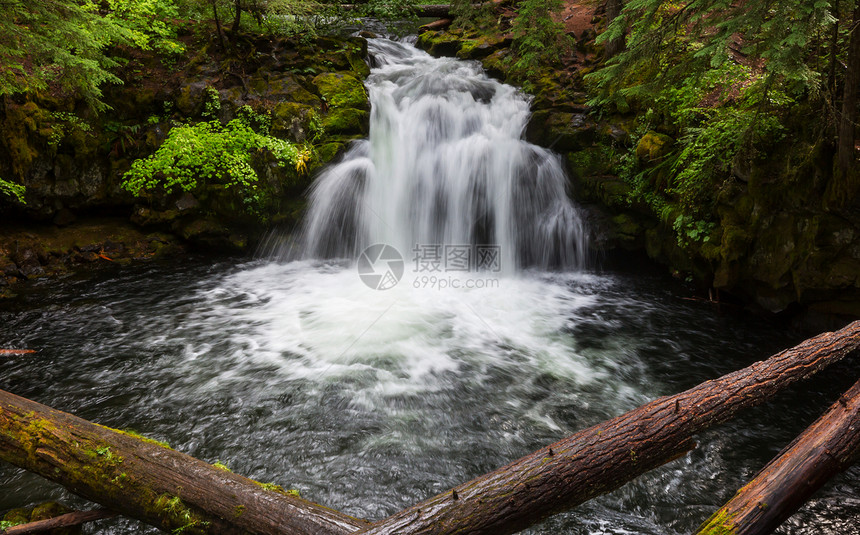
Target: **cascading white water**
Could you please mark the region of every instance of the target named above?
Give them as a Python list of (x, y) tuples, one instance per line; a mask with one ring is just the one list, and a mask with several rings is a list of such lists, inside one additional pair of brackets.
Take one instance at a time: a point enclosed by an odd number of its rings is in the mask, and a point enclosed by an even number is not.
[(520, 139), (529, 116), (529, 99), (514, 88), (488, 78), (477, 63), (446, 58), (436, 59), (406, 43), (374, 38), (368, 44), (375, 65), (367, 82), (372, 108), (369, 139), (354, 143), (341, 162), (328, 168), (315, 182), (303, 232), (303, 256), (310, 258), (353, 258), (371, 243), (386, 243), (406, 254), (418, 245), (497, 245), (504, 270), (526, 267), (571, 269), (583, 266), (588, 246), (580, 215), (567, 196), (565, 175), (556, 154)]

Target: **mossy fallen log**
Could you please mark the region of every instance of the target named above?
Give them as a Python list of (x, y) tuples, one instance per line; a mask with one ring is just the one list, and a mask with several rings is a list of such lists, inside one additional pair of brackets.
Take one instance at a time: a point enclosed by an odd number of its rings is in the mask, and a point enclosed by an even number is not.
[(617, 488), (641, 474), (675, 459), (694, 446), (693, 437), (696, 433), (729, 420), (739, 411), (765, 402), (791, 384), (809, 377), (860, 347), (860, 320), (837, 332), (825, 333), (748, 367), (706, 382), (679, 394), (663, 397), (541, 449), (493, 472), (481, 476), (395, 514), (362, 531), (360, 535), (439, 535), (448, 534), (499, 535), (517, 532), (547, 517)]
[(158, 442), (98, 425), (74, 416), (0, 390), (0, 459), (38, 474), (65, 487), (71, 491), (121, 514), (169, 531), (179, 530), (183, 533), (244, 533), (298, 535), (339, 535), (353, 532), (367, 525), (363, 521), (318, 505), (290, 494), (275, 485), (264, 485), (171, 449)]
[(696, 535), (764, 535), (772, 532), (804, 503), (817, 490), (832, 477), (853, 465), (860, 457), (860, 380), (853, 387), (837, 400), (822, 417), (818, 419), (767, 465), (727, 503), (718, 510), (698, 531)]

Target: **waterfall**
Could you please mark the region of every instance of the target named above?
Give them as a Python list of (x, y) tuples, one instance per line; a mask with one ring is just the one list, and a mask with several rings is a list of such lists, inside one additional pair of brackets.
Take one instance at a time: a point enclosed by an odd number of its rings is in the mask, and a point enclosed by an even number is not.
[(567, 181), (558, 155), (521, 139), (529, 116), (529, 98), (515, 88), (490, 79), (476, 62), (432, 57), (408, 43), (372, 38), (368, 44), (374, 67), (366, 82), (372, 107), (369, 139), (354, 142), (339, 163), (329, 166), (316, 180), (310, 192), (310, 205), (302, 229), (302, 256), (308, 258), (355, 258), (367, 246), (378, 243), (392, 245), (405, 256), (418, 247), (471, 246), (496, 246), (499, 258), (506, 271), (530, 267), (546, 269), (576, 269), (584, 265), (588, 245), (580, 214), (566, 193)]

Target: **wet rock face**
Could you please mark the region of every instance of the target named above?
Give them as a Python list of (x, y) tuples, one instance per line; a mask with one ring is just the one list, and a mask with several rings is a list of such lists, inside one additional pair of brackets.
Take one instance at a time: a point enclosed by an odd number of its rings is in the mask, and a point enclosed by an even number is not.
[(184, 247), (175, 236), (159, 232), (145, 232), (121, 218), (78, 220), (62, 228), (49, 224), (8, 225), (0, 228), (0, 297), (11, 295), (14, 290), (14, 283), (46, 277), (61, 275), (81, 269), (105, 268), (178, 255), (184, 251)]

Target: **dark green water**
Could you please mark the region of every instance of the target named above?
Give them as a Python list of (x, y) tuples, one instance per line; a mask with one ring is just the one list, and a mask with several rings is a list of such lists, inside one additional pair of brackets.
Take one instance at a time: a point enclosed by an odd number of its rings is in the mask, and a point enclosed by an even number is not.
[[(719, 315), (710, 304), (688, 300), (687, 288), (659, 275), (640, 272), (565, 274), (529, 273), (499, 280), (496, 288), (437, 291), (403, 283), (384, 293), (363, 286), (354, 268), (322, 264), (197, 259), (178, 266), (138, 266), (92, 279), (73, 279), (25, 288), (18, 299), (0, 304), (0, 347), (38, 349), (36, 356), (0, 359), (0, 388), (109, 426), (134, 429), (208, 462), (222, 461), (237, 473), (299, 489), (306, 498), (363, 518), (377, 519), (503, 464), (575, 431), (635, 407), (657, 396), (674, 393), (765, 357), (798, 341), (798, 336), (750, 316)], [(640, 478), (617, 491), (550, 520), (527, 533), (620, 534), (688, 534), (832, 402), (857, 376), (849, 362), (698, 438), (699, 448), (684, 458)], [(855, 468), (831, 482), (780, 533), (841, 535), (860, 533), (859, 469)], [(85, 507), (85, 503), (52, 484), (9, 465), (0, 464), (0, 511), (54, 499)], [(131, 520), (118, 519), (87, 527), (91, 534), (156, 532)]]

